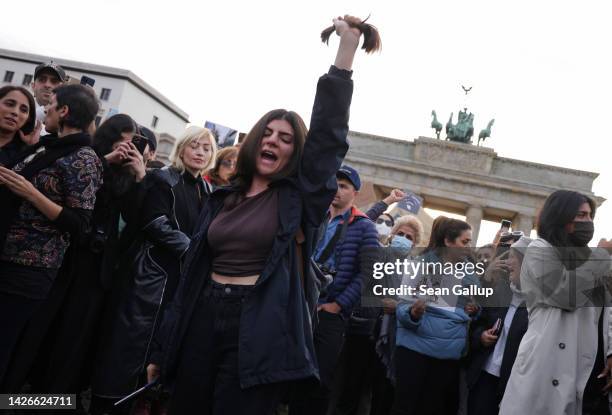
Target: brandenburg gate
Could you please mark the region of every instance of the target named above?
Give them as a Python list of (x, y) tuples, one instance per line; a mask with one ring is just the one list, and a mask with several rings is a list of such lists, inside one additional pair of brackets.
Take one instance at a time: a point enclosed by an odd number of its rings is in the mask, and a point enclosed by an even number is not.
[(473, 229), (474, 239), (477, 241), (481, 220), (499, 221), (504, 218), (512, 220), (514, 229), (523, 231), (528, 235), (534, 227), (538, 211), (549, 194), (558, 189), (574, 190), (593, 197), (599, 206), (606, 199), (594, 195), (592, 191), (593, 182), (599, 173), (589, 172), (501, 157), (491, 148), (453, 141), (420, 137), (412, 141), (395, 139), (350, 131), (349, 135), (350, 147), (345, 162), (358, 170), (364, 185), (358, 205), (367, 205), (383, 198), (394, 188), (406, 189), (422, 197), (424, 207), (465, 215)]

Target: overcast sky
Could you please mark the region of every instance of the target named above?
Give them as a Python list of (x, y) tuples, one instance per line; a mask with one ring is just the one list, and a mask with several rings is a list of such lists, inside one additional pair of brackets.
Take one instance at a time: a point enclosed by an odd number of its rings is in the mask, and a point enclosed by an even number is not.
[[(187, 1), (103, 1), (67, 0), (56, 4), (36, 0), (27, 3), (9, 2), (2, 6), (6, 17), (0, 27), (0, 47), (130, 69), (188, 113), (193, 123), (202, 124), (206, 119), (245, 131), (266, 111), (280, 107), (294, 109), (308, 120), (317, 77), (333, 62), (336, 38), (328, 48), (319, 42), (319, 34), (334, 16), (349, 13), (364, 17), (371, 13), (370, 22), (379, 27), (383, 41), (383, 52), (372, 56), (359, 53), (354, 66), (355, 91), (349, 124), (352, 130), (405, 139), (434, 135), (429, 126), (431, 109), (436, 109), (442, 122), (466, 103), (459, 85), (474, 86), (467, 104), (475, 116), (475, 131), (483, 129), (490, 118), (496, 119), (488, 145), (501, 156), (601, 173), (594, 186), (595, 194), (608, 198), (612, 197), (611, 131), (608, 125), (612, 92), (611, 24), (612, 8), (609, 1), (435, 1), (408, 2), (390, 1), (230, 1), (199, 2)], [(612, 200), (604, 203), (596, 219), (596, 237), (612, 237)], [(498, 224), (483, 224), (480, 243), (490, 240)]]

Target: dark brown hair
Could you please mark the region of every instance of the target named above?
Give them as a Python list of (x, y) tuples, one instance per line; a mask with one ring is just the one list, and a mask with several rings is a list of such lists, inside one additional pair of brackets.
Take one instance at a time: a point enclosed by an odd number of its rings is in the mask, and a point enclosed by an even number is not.
[[(359, 29), (364, 36), (364, 41), (362, 47), (367, 53), (372, 53), (381, 50), (382, 46), (382, 42), (378, 30), (375, 26), (366, 23), (370, 16), (362, 21), (350, 16), (345, 16), (344, 19), (350, 27)], [(322, 42), (328, 44), (331, 34), (335, 32), (335, 26), (332, 25), (321, 32), (321, 36)]]
[(11, 92), (18, 91), (25, 95), (28, 101), (29, 108), (29, 112), (27, 120), (24, 124), (20, 129), (23, 134), (27, 135), (31, 133), (34, 129), (36, 122), (36, 106), (34, 98), (30, 92), (24, 87), (8, 85), (0, 88), (0, 99), (4, 98), (7, 95)]
[(232, 146), (233, 147), (226, 147), (222, 149), (217, 153), (217, 157), (215, 161), (214, 167), (208, 172), (209, 177), (214, 185), (223, 185), (227, 184), (223, 180), (219, 175), (219, 171), (223, 161), (237, 156), (240, 148)]
[(573, 222), (582, 203), (588, 203), (591, 209), (591, 216), (594, 218), (597, 208), (595, 201), (589, 197), (578, 192), (566, 190), (558, 190), (548, 196), (539, 214), (537, 222), (537, 228), (538, 236), (544, 239), (552, 245), (559, 247), (566, 247), (574, 245), (565, 229), (566, 225)]
[(285, 120), (290, 124), (294, 132), (294, 151), (286, 167), (281, 172), (270, 178), (273, 182), (293, 175), (297, 173), (302, 154), (307, 133), (307, 129), (303, 120), (297, 113), (283, 109), (277, 109), (268, 112), (257, 121), (245, 138), (240, 147), (236, 167), (236, 171), (231, 183), (236, 186), (241, 192), (246, 192), (251, 183), (252, 179), (256, 172), (256, 163), (257, 157), (261, 149), (261, 143), (268, 124), (272, 121), (277, 120)]
[(53, 91), (56, 98), (57, 108), (68, 106), (68, 115), (60, 121), (60, 127), (67, 126), (79, 129), (86, 132), (98, 113), (99, 108), (99, 104), (93, 88), (79, 84), (67, 84), (56, 87)]
[(447, 239), (453, 241), (460, 236), (462, 232), (471, 229), (471, 226), (466, 222), (461, 220), (449, 218), (444, 216), (438, 216), (433, 223), (429, 243), (425, 251), (426, 252), (433, 250), (438, 251), (442, 248), (447, 247), (445, 242)]

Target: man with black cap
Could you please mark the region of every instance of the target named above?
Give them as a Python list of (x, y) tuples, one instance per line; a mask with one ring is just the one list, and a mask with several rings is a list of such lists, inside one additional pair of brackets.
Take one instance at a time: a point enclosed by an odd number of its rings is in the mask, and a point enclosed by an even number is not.
[(45, 118), (45, 107), (50, 103), (52, 94), (54, 89), (62, 84), (67, 80), (67, 76), (63, 68), (55, 63), (51, 61), (39, 64), (35, 69), (33, 81), (31, 86), (36, 102), (37, 106), (36, 110), (37, 128), (41, 128), (40, 135), (46, 135), (47, 132), (42, 124)]
[(156, 134), (151, 130), (143, 126), (140, 126), (140, 134), (147, 138), (148, 145), (143, 156), (147, 169), (156, 169), (161, 168), (165, 166), (162, 162), (156, 160), (156, 156), (157, 140)]
[(329, 209), (325, 230), (314, 253), (314, 258), (322, 272), (334, 276), (331, 284), (323, 290), (319, 298), (318, 317), (314, 333), (314, 340), (320, 374), (320, 387), (313, 388), (307, 396), (302, 396), (299, 403), (292, 404), (291, 414), (324, 415), (327, 411), (335, 372), (337, 368), (338, 359), (344, 343), (344, 336), (352, 310), (360, 302), (363, 280), (363, 276), (360, 267), (360, 256), (363, 249), (370, 247), (374, 248), (378, 246), (377, 233), (374, 223), (362, 212), (353, 205), (361, 185), (358, 171), (347, 165), (343, 165), (337, 173), (337, 183), (338, 189)]

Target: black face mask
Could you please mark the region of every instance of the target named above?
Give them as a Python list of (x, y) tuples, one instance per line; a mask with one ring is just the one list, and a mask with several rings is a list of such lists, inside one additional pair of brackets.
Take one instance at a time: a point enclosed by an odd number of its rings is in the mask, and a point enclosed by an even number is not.
[(574, 222), (574, 232), (569, 234), (570, 241), (576, 246), (585, 247), (590, 242), (593, 237), (594, 233), (594, 225), (592, 221), (588, 221), (582, 222)]

